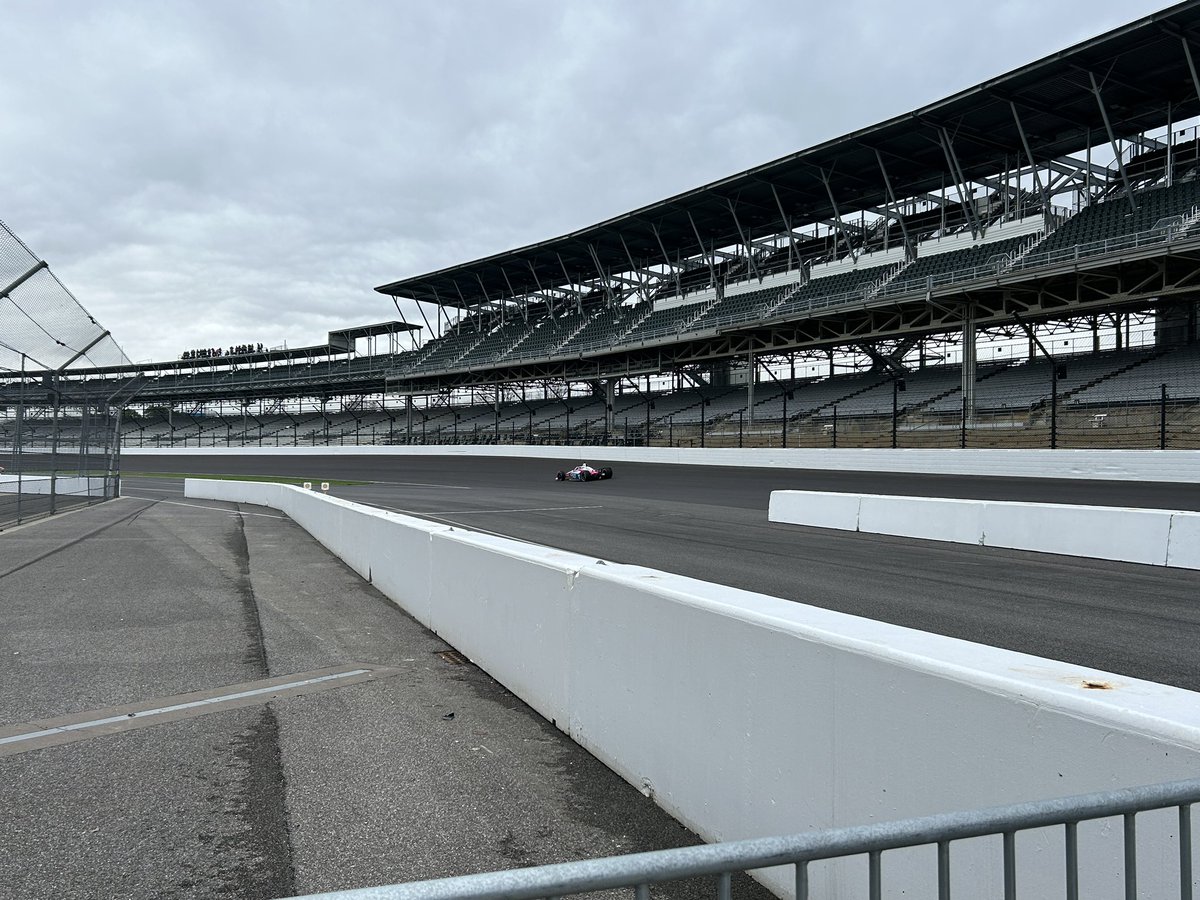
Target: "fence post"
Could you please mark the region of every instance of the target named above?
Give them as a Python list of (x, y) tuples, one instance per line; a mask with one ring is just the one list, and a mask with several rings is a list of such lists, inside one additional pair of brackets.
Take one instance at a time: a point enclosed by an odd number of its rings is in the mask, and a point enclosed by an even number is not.
[(744, 420), (744, 415), (745, 409), (739, 411), (739, 428), (738, 447), (739, 449), (743, 448)]
[(788, 421), (787, 410), (788, 392), (785, 388), (783, 392), (782, 403), (783, 401), (782, 412), (782, 420), (781, 427), (782, 437), (781, 444), (784, 449), (788, 446), (787, 435), (787, 429)]
[(1052, 391), (1051, 396), (1050, 449), (1057, 449), (1057, 390), (1058, 368), (1057, 363), (1051, 360), (1052, 377), (1051, 382)]
[(898, 423), (898, 380), (893, 378), (892, 428), (891, 431), (891, 448), (896, 450), (898, 441), (897, 429)]
[(673, 433), (673, 413), (669, 418), (668, 428), (669, 430), (669, 446), (674, 448)]
[(837, 448), (838, 426), (838, 422), (837, 407), (836, 404), (833, 408), (832, 425), (832, 447)]
[(964, 394), (962, 404), (960, 434), (960, 448), (966, 449), (967, 431), (968, 401)]
[(702, 397), (700, 409), (701, 413), (700, 424), (700, 444), (701, 448), (705, 448), (706, 415), (705, 403)]
[(58, 376), (56, 372), (52, 377), (51, 383), (54, 400), (51, 441), (51, 460), (49, 513), (54, 516), (56, 510), (56, 484), (58, 461), (59, 422), (60, 408), (60, 394), (58, 388)]
[(1164, 382), (1160, 387), (1160, 412), (1159, 435), (1159, 450), (1165, 450), (1167, 443), (1167, 386)]

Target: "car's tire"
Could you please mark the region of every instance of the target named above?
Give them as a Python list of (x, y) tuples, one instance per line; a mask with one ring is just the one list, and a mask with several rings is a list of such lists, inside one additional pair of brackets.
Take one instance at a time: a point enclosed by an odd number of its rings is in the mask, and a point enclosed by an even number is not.
[(555, 476), (555, 481), (566, 481), (566, 473), (563, 471), (558, 471)]
[(612, 479), (613, 475), (613, 470), (608, 467), (604, 467), (600, 469), (600, 475), (601, 479)]

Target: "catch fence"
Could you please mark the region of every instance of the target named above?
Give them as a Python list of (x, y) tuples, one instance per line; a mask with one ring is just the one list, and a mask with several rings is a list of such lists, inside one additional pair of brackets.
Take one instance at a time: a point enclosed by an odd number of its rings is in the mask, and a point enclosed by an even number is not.
[(20, 402), (0, 413), (0, 516), (1, 529), (77, 507), (118, 497), (120, 465), (119, 410), (102, 402), (61, 404), (52, 390), (50, 395), (36, 404)]
[[(0, 372), (21, 377), (9, 381), (0, 397), (0, 529), (73, 507), (116, 497), (119, 491), (120, 407), (137, 390), (136, 380), (130, 380), (118, 390), (100, 394), (88, 391), (87, 384), (62, 377), (73, 369), (130, 364), (128, 359), (107, 330), (96, 321), (48, 268), (4, 223), (0, 222)], [(27, 378), (25, 372), (42, 373)]]

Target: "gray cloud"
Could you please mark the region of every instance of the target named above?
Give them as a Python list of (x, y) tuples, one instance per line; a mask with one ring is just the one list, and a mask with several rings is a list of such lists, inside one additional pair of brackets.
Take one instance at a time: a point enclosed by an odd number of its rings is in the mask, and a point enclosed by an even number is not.
[(973, 4), (941, 2), (816, 4), (787, 0), (734, 4), (710, 2), (342, 2), (38, 3), (4, 2), (8, 41), (0, 62), (0, 214), (137, 360), (172, 358), (185, 348), (256, 342), (297, 346), (321, 342), (327, 330), (393, 318), (394, 307), (371, 287), (575, 229), (922, 105), (1151, 11), (1161, 4), (1110, 0)]

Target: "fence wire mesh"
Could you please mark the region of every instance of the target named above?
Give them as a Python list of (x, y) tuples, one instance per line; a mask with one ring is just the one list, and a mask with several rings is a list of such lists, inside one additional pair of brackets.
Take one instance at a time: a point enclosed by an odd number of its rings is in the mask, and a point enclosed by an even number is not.
[(129, 360), (111, 335), (91, 316), (42, 261), (4, 223), (0, 222), (0, 372), (31, 376), (12, 383), (0, 408), (0, 528), (116, 496), (119, 491), (120, 405), (110, 388), (92, 394), (79, 382), (65, 382), (62, 374), (72, 369), (129, 364)]

